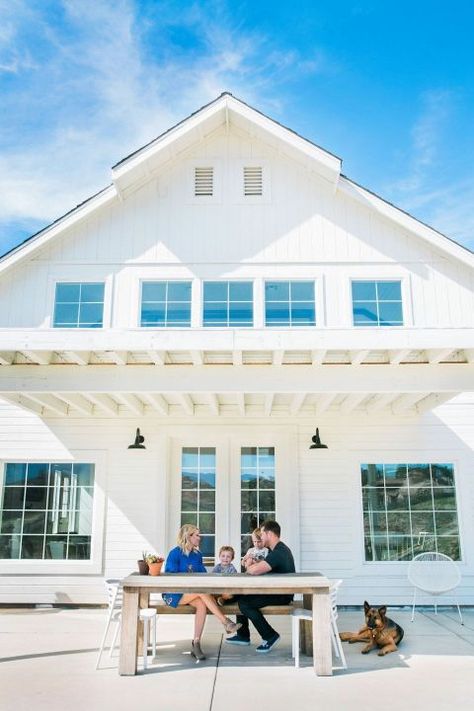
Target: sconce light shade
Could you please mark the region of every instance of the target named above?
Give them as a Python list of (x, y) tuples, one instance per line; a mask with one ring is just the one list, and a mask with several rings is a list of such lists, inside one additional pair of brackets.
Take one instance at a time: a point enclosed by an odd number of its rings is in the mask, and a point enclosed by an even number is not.
[(138, 428), (137, 427), (135, 439), (134, 443), (128, 446), (128, 449), (146, 449), (145, 445), (143, 443), (145, 439), (140, 433), (140, 429)]
[(312, 439), (313, 444), (308, 448), (313, 449), (328, 449), (327, 445), (323, 444), (320, 439), (319, 432), (319, 428), (316, 428), (316, 432)]

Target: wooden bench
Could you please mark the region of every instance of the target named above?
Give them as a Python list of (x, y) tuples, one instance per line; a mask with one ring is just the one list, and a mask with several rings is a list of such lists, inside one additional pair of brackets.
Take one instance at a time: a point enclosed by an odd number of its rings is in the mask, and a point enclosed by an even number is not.
[[(287, 605), (271, 605), (260, 608), (264, 615), (291, 615), (294, 610), (304, 607), (301, 602), (292, 602)], [(155, 603), (151, 602), (149, 606), (156, 609), (158, 614), (195, 614), (195, 608), (189, 605), (184, 605), (174, 608), (169, 606), (162, 602)], [(237, 604), (231, 603), (220, 608), (224, 614), (229, 615), (241, 614)], [(208, 609), (206, 614), (212, 614)]]

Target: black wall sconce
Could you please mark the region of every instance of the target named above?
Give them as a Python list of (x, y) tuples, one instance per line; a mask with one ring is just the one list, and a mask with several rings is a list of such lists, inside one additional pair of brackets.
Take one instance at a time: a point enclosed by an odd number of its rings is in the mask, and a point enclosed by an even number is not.
[(312, 449), (328, 449), (327, 445), (323, 444), (320, 439), (319, 432), (319, 428), (316, 428), (316, 432), (312, 439), (313, 444), (311, 444), (309, 448)]
[(140, 433), (140, 429), (138, 428), (137, 427), (135, 439), (134, 443), (129, 445), (127, 449), (146, 449), (145, 445), (143, 443), (145, 440), (144, 435), (143, 437)]

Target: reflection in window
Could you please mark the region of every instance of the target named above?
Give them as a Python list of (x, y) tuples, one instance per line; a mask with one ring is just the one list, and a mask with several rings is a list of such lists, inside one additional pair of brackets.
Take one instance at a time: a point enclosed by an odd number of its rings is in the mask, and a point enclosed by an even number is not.
[(242, 447), (241, 452), (241, 472), (240, 476), (241, 482), (241, 552), (243, 556), (251, 545), (251, 534), (254, 529), (262, 524), (265, 519), (275, 519), (276, 504), (275, 499), (275, 454), (274, 447)]
[(400, 281), (352, 281), (353, 320), (354, 326), (403, 326), (403, 317)]
[(181, 525), (188, 524), (196, 525), (200, 529), (201, 535), (200, 550), (204, 557), (215, 557), (215, 520), (216, 468), (216, 448), (196, 447), (186, 447), (182, 449), (181, 474)]
[(154, 281), (142, 283), (141, 310), (140, 326), (145, 327), (189, 327), (191, 323), (191, 281)]
[(265, 283), (265, 325), (278, 327), (313, 326), (316, 324), (314, 281), (273, 281)]
[(253, 327), (253, 283), (236, 281), (205, 281), (203, 285), (203, 325), (209, 327)]
[(53, 326), (60, 328), (99, 328), (103, 326), (104, 290), (104, 283), (79, 283), (65, 282), (56, 284), (54, 317)]
[(453, 464), (402, 463), (398, 464), (361, 464), (365, 554), (366, 561), (399, 561), (410, 560), (420, 552), (435, 551), (446, 554), (456, 560), (460, 560), (460, 546)]
[(46, 463), (6, 463), (4, 471), (4, 481), (0, 519), (0, 559), (90, 559), (94, 484), (94, 465), (83, 463), (52, 464)]

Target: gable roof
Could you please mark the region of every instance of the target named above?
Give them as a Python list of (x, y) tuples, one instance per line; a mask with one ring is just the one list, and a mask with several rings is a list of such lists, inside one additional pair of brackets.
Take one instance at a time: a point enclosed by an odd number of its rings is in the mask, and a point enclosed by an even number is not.
[(438, 249), (474, 268), (474, 256), (473, 252), (341, 174), (342, 160), (338, 157), (238, 99), (228, 92), (225, 92), (148, 143), (122, 159), (112, 167), (112, 184), (83, 202), (49, 225), (0, 257), (0, 272), (5, 271), (43, 246), (69, 227), (85, 218), (93, 212), (146, 182), (168, 161), (222, 125), (234, 125), (252, 133), (267, 143), (284, 149), (285, 153), (306, 165), (310, 170), (329, 182), (336, 191), (340, 191), (383, 215)]

